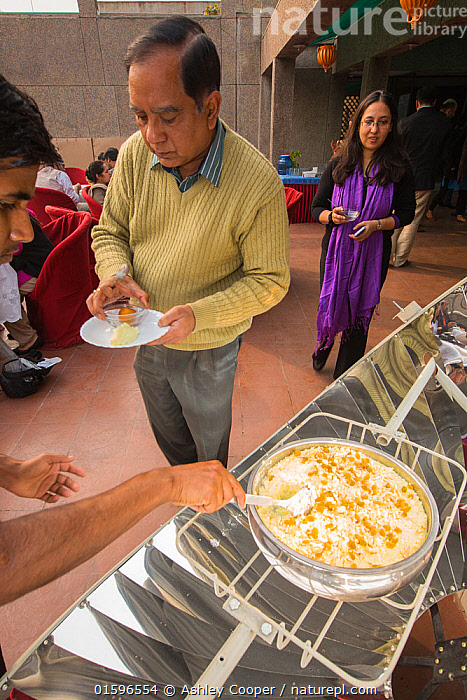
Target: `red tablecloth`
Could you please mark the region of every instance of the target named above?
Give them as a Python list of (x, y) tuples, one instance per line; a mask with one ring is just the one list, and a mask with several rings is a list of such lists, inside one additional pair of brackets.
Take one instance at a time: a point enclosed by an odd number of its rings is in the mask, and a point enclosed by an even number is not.
[(311, 214), (311, 204), (318, 187), (318, 184), (289, 184), (287, 181), (286, 185), (303, 193), (303, 197), (299, 203), (297, 208), (292, 217), (291, 223), (305, 223), (313, 221)]

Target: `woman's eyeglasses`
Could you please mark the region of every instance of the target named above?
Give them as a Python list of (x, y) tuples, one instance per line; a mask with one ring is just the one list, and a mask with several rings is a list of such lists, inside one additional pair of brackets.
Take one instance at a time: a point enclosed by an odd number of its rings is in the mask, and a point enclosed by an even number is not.
[(391, 125), (391, 121), (387, 119), (380, 119), (379, 121), (375, 122), (375, 120), (370, 118), (369, 118), (362, 121), (363, 126), (369, 129), (374, 128), (372, 127), (376, 125), (378, 129), (386, 129), (390, 127)]

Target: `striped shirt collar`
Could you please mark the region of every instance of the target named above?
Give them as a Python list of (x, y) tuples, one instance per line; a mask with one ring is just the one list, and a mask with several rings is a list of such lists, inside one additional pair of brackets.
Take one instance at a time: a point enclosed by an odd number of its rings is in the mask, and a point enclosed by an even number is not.
[(178, 167), (168, 168), (162, 165), (156, 155), (153, 156), (150, 167), (152, 168), (158, 164), (167, 172), (172, 174), (176, 178), (180, 191), (185, 192), (198, 180), (201, 175), (210, 181), (214, 186), (218, 187), (222, 171), (223, 161), (223, 153), (225, 134), (225, 128), (218, 117), (217, 123), (216, 134), (214, 139), (207, 154), (203, 160), (197, 172), (189, 176), (183, 180)]

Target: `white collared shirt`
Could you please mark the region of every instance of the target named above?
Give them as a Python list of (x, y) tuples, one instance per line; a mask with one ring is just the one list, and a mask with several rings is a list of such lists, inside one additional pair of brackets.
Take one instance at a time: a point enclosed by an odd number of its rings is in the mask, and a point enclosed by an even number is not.
[(36, 187), (40, 187), (58, 190), (63, 192), (69, 196), (77, 206), (80, 201), (79, 195), (75, 191), (68, 175), (64, 171), (57, 170), (50, 166), (46, 166), (38, 172), (36, 180)]

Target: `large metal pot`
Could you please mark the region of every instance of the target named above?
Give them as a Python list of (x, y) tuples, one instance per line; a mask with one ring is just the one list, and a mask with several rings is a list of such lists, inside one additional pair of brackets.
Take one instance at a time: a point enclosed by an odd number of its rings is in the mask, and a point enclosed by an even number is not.
[(356, 569), (333, 566), (316, 561), (294, 551), (275, 537), (264, 524), (254, 506), (249, 506), (248, 514), (251, 531), (259, 548), (266, 558), (282, 576), (299, 587), (309, 592), (329, 599), (355, 602), (372, 600), (391, 594), (409, 584), (425, 567), (430, 557), (439, 526), (438, 510), (434, 499), (424, 482), (410, 469), (398, 460), (377, 449), (354, 442), (335, 439), (312, 439), (290, 443), (273, 453), (251, 473), (248, 486), (248, 493), (256, 494), (263, 478), (272, 466), (295, 450), (302, 450), (316, 445), (331, 446), (346, 446), (356, 448), (362, 453), (392, 468), (408, 482), (412, 484), (424, 507), (428, 518), (426, 540), (417, 551), (402, 561), (383, 567), (367, 569)]

